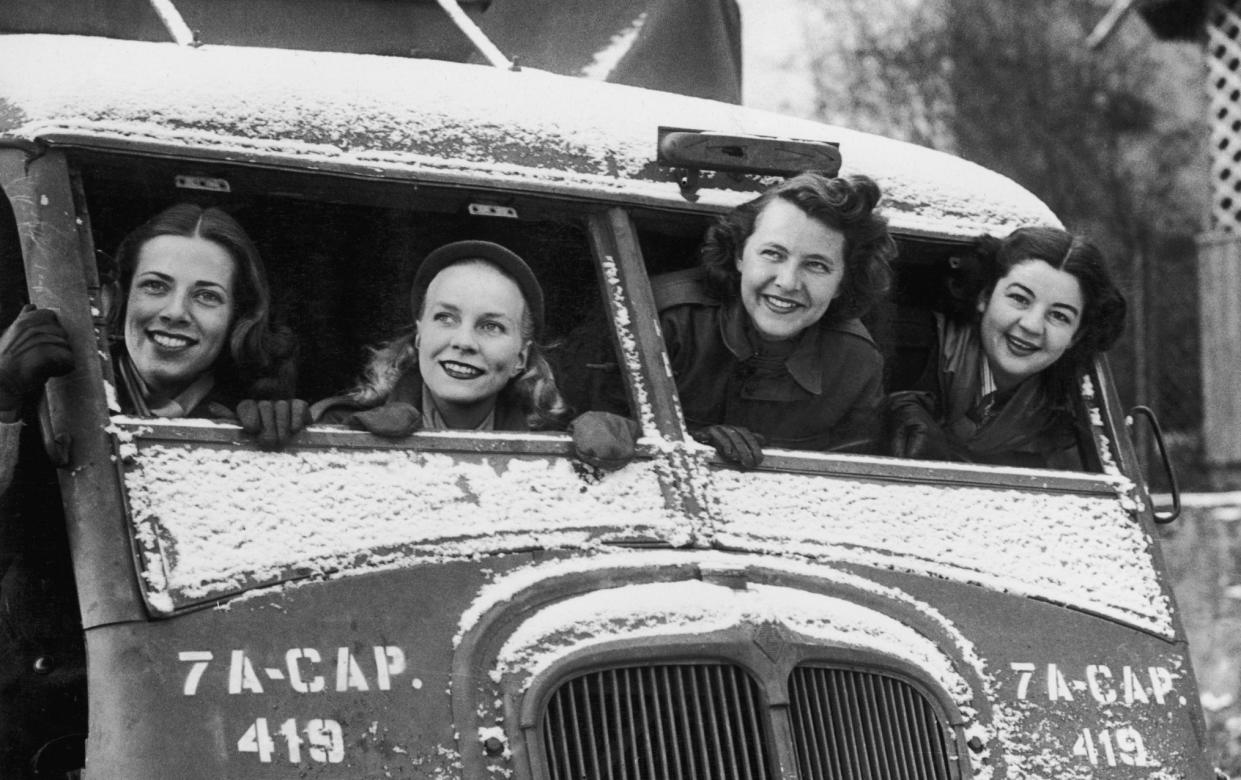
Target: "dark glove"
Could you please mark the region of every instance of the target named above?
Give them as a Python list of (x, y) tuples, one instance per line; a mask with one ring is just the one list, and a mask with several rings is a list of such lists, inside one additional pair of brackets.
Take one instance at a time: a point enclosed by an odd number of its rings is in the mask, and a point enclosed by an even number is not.
[(404, 438), (422, 428), (422, 417), (418, 409), (409, 403), (401, 402), (394, 402), (354, 413), (349, 418), (349, 422), (379, 436), (389, 438)]
[(69, 373), (73, 368), (73, 358), (67, 335), (54, 312), (48, 309), (39, 309), (28, 303), (0, 338), (0, 410), (10, 411), (19, 408), (24, 396), (41, 389), (48, 378)]
[(893, 394), (888, 400), (887, 423), (889, 446), (892, 455), (905, 458), (945, 460), (957, 460), (955, 449), (930, 408), (934, 401), (927, 393), (903, 392)]
[(618, 469), (631, 462), (635, 455), (635, 443), (641, 432), (640, 426), (633, 420), (612, 413), (600, 411), (586, 411), (570, 423), (568, 431), (573, 441), (574, 453), (580, 460), (597, 468), (610, 471)]
[(705, 428), (691, 432), (694, 439), (702, 443), (712, 446), (723, 459), (745, 468), (754, 468), (762, 462), (764, 456), (761, 448), (763, 443), (762, 437), (741, 426), (723, 425), (712, 425)]
[(259, 448), (266, 450), (276, 450), (281, 448), (311, 421), (307, 403), (300, 399), (259, 400), (247, 399), (240, 402), (236, 410), (237, 417), (244, 431), (249, 434), (257, 436)]

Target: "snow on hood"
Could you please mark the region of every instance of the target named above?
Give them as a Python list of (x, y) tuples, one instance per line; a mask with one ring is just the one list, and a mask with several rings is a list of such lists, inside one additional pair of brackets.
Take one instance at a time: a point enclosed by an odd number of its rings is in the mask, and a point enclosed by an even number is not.
[[(841, 174), (864, 173), (876, 179), (885, 191), (883, 206), (896, 231), (967, 239), (985, 231), (1002, 235), (1023, 224), (1060, 224), (1043, 203), (1007, 178), (951, 155), (851, 130), (707, 100), (532, 71), (509, 72), (482, 66), (378, 56), (221, 46), (185, 47), (169, 44), (69, 36), (17, 35), (0, 39), (0, 138), (81, 142), (126, 149), (151, 148), (192, 158), (207, 156), (313, 168), (337, 167), (365, 174), (415, 176), (429, 180), (544, 191), (571, 192), (584, 197), (644, 201), (685, 208), (674, 174), (654, 163), (658, 126), (839, 142), (844, 162)], [(749, 192), (704, 188), (699, 205), (709, 208), (730, 207), (754, 195)]]
[(816, 644), (826, 643), (846, 648), (871, 651), (907, 663), (930, 674), (960, 707), (969, 707), (973, 699), (971, 689), (949, 658), (933, 641), (895, 619), (845, 600), (786, 587), (751, 584), (741, 589), (693, 580), (630, 585), (594, 591), (550, 605), (521, 623), (504, 644), (497, 657), (497, 674), (517, 674), (526, 682), (576, 652), (601, 643), (683, 635), (699, 636), (747, 624), (776, 623)]
[(1170, 637), (1174, 636), (1169, 599), (1159, 584), (1148, 538), (1120, 496), (1067, 494), (1006, 489), (882, 483), (834, 478), (807, 479), (800, 475), (719, 470), (713, 474), (714, 513), (718, 515), (717, 540), (730, 548), (770, 552), (793, 550), (811, 557), (903, 569), (1074, 606)]
[[(750, 583), (729, 586), (693, 579), (634, 584), (592, 591), (538, 607), (507, 631), (490, 674), (494, 683), (506, 680), (524, 689), (560, 664), (573, 664), (578, 654), (618, 642), (638, 642), (648, 646), (653, 640), (690, 636), (703, 637), (717, 631), (778, 626), (782, 640), (870, 653), (922, 670), (952, 704), (970, 736), (977, 736), (988, 748), (970, 757), (977, 778), (988, 777), (990, 745), (1012, 741), (1013, 718), (992, 720), (991, 707), (978, 704), (997, 700), (995, 684), (971, 643), (939, 611), (905, 593), (838, 570), (792, 562), (763, 561), (760, 569), (810, 579), (844, 593), (863, 593), (867, 607), (845, 598), (778, 585)], [(592, 559), (535, 564), (509, 573), (484, 589), (462, 619), (462, 634), (474, 628), (473, 621), (492, 607), (508, 603), (527, 588), (585, 571), (633, 569), (647, 572), (658, 567), (691, 566), (705, 575), (713, 569), (743, 571), (755, 561), (721, 552), (662, 552), (616, 553)], [(884, 602), (920, 612), (935, 637), (873, 607)]]

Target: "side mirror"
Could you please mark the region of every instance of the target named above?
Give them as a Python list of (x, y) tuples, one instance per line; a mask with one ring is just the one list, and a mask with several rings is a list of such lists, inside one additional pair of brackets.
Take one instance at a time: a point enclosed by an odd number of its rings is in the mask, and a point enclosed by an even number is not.
[(1140, 405), (1132, 408), (1127, 421), (1131, 431), (1135, 420), (1140, 417), (1146, 420), (1153, 435), (1154, 440), (1168, 480), (1173, 506), (1170, 512), (1153, 512), (1154, 522), (1158, 524), (1167, 524), (1176, 520), (1181, 512), (1181, 506), (1178, 483), (1163, 440), (1161, 428), (1154, 412), (1149, 407)]

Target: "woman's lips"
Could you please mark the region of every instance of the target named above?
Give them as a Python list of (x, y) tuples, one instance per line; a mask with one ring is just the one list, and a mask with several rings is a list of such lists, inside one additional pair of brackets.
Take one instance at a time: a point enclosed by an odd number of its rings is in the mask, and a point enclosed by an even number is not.
[(161, 348), (169, 350), (178, 350), (190, 347), (197, 343), (197, 341), (187, 336), (157, 331), (148, 331), (148, 336), (155, 344)]
[(767, 295), (763, 295), (762, 298), (767, 307), (777, 313), (788, 313), (802, 307), (802, 304), (782, 297)]
[(1006, 335), (1005, 338), (1009, 348), (1014, 353), (1021, 356), (1027, 356), (1038, 351), (1039, 347), (1035, 344), (1011, 335)]
[(441, 361), (440, 365), (446, 374), (452, 378), (464, 380), (476, 378), (484, 373), (481, 369), (470, 365), (453, 361)]

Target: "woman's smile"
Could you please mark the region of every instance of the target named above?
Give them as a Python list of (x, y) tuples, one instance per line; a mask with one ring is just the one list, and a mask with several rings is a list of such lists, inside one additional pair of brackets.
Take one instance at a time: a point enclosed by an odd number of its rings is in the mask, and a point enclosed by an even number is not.
[(1033, 353), (1040, 349), (1039, 345), (1030, 342), (1019, 338), (1011, 334), (1006, 334), (1006, 340), (1011, 351), (1018, 355), (1025, 356)]
[(233, 318), (235, 263), (229, 252), (214, 242), (198, 237), (159, 235), (146, 242), (139, 251), (137, 266), (128, 293), (124, 326), (126, 349), (137, 372), (151, 390), (167, 397), (174, 397), (212, 369), (227, 341)]
[(480, 261), (467, 261), (444, 269), (436, 275), (428, 286), (422, 312), (418, 322), (416, 342), (422, 378), (437, 407), (452, 427), (474, 427), (494, 405), (498, 394), (525, 369), (528, 342), (522, 331), (526, 303), (517, 284), (492, 266)]
[(190, 337), (157, 330), (148, 330), (147, 335), (162, 349), (174, 352), (182, 351), (198, 343), (198, 340)]
[(448, 375), (456, 379), (466, 381), (480, 377), (485, 373), (483, 369), (470, 365), (455, 361), (448, 360), (440, 362), (440, 366)]
[(785, 314), (790, 313), (804, 306), (805, 305), (787, 298), (773, 295), (765, 294), (762, 297), (765, 304), (773, 311), (778, 314)]
[(795, 204), (778, 199), (768, 204), (756, 217), (753, 231), (747, 239), (736, 262), (740, 275), (739, 296), (753, 326), (761, 338), (774, 341), (792, 339), (822, 319), (832, 301), (839, 295), (845, 268), (843, 234), (804, 212)]
[(1083, 297), (1079, 283), (1075, 277), (1037, 258), (1018, 262), (978, 304), (981, 315), (979, 331), (984, 352), (999, 389), (1010, 387), (1054, 364), (1072, 344), (1080, 326), (1080, 315), (1084, 308)]

